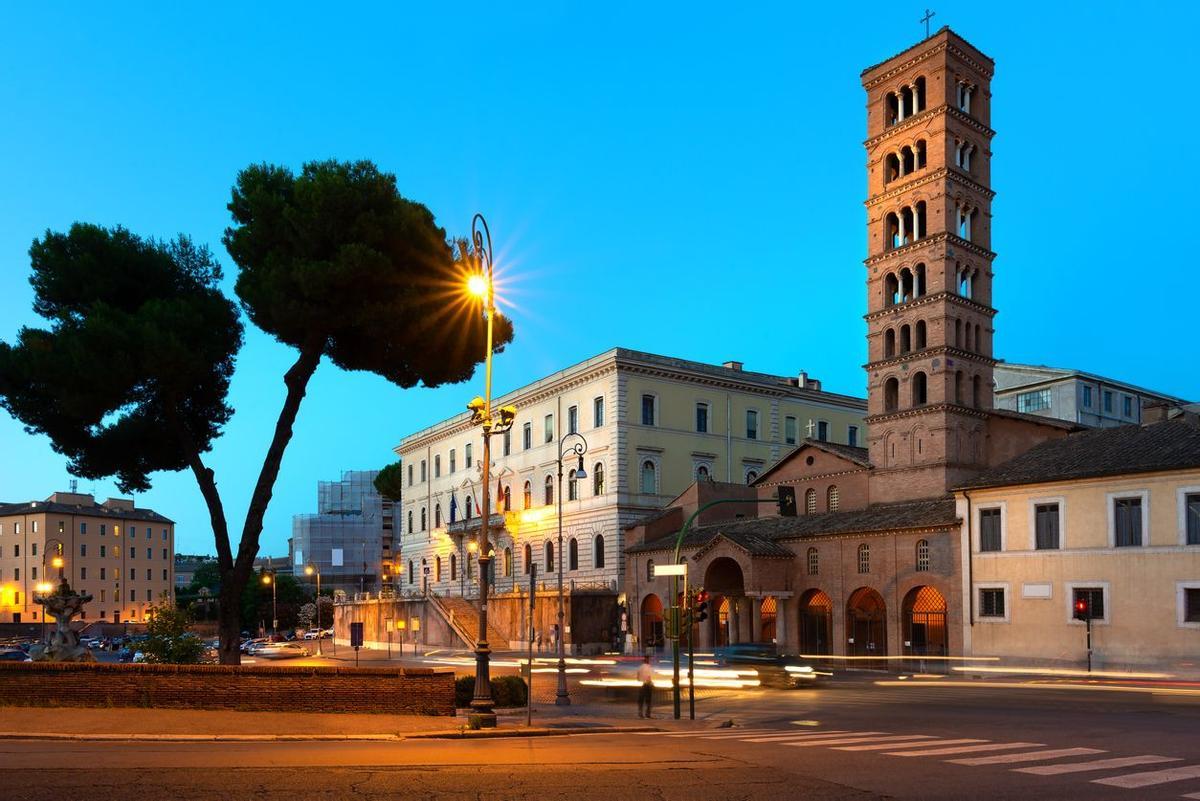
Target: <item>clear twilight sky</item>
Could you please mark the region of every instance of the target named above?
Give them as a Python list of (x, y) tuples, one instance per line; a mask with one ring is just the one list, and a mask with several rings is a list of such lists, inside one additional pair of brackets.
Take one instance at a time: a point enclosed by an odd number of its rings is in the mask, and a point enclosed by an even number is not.
[[(864, 396), (865, 102), (859, 72), (923, 39), (922, 6), (893, 2), (803, 8), (801, 4), (305, 4), (17, 4), (6, 7), (0, 34), (0, 340), (13, 341), (21, 325), (43, 325), (32, 313), (27, 250), (34, 237), (80, 220), (165, 238), (184, 232), (213, 247), (226, 268), (229, 295), (236, 269), (220, 244), (234, 174), (250, 163), (369, 158), (397, 176), (401, 193), (430, 207), (450, 235), (465, 235), (476, 210), (489, 220), (516, 328), (515, 343), (495, 361), (500, 393), (617, 345), (713, 363), (738, 358), (748, 369), (793, 375), (803, 368), (834, 391)], [(1199, 14), (1195, 3), (943, 3), (932, 25), (948, 25), (997, 61), (992, 86), (996, 355), (1006, 360), (1085, 369), (1179, 396), (1198, 398), (1195, 227), (1181, 184), (1191, 181)], [(343, 373), (325, 361), (310, 385), (267, 517), (261, 554), (285, 555), (293, 514), (315, 511), (315, 483), (391, 462), (399, 438), (459, 411), (483, 383), (403, 391), (374, 376)], [(238, 531), (283, 394), (281, 377), (294, 355), (248, 324), (230, 399), (238, 411), (211, 455), (233, 532)], [(0, 410), (0, 501), (38, 500), (69, 485), (62, 458)], [(194, 479), (187, 473), (155, 475), (153, 489), (135, 500), (176, 520), (179, 552), (213, 552), (212, 536)], [(112, 482), (80, 480), (80, 490), (117, 496)]]

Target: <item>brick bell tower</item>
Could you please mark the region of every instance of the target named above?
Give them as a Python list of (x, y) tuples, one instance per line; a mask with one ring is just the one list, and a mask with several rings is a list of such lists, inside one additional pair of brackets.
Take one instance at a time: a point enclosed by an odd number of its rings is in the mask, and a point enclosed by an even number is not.
[(869, 454), (875, 468), (869, 493), (873, 502), (935, 497), (984, 467), (988, 411), (993, 403), (993, 333), (992, 282), (990, 158), (990, 84), (994, 62), (947, 28), (861, 74), (867, 97), (868, 238), (867, 279)]

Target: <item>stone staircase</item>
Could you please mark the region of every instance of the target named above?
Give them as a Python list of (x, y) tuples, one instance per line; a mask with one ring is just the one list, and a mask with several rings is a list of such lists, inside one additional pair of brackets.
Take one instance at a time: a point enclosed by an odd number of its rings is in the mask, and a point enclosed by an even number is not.
[[(439, 613), (459, 639), (468, 647), (472, 649), (476, 647), (477, 639), (479, 609), (476, 603), (458, 596), (440, 596), (430, 592), (428, 597), (434, 610)], [(488, 645), (493, 650), (505, 650), (510, 647), (506, 637), (489, 622), (488, 631)]]

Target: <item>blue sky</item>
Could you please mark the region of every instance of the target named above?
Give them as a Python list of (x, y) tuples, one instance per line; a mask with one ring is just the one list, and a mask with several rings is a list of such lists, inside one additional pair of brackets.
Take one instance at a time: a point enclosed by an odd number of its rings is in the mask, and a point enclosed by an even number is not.
[[(509, 289), (517, 340), (496, 362), (497, 389), (504, 391), (617, 345), (705, 361), (744, 360), (748, 369), (793, 374), (803, 368), (837, 392), (864, 394), (865, 114), (859, 72), (920, 40), (922, 7), (887, 2), (807, 9), (798, 4), (482, 4), (28, 4), (7, 7), (0, 35), (0, 336), (10, 342), (32, 316), (27, 251), (32, 238), (80, 219), (166, 238), (183, 231), (212, 246), (231, 275), (235, 269), (220, 245), (233, 176), (249, 163), (368, 158), (397, 175), (402, 193), (429, 206), (450, 234), (466, 234), (475, 210), (487, 214)], [(993, 86), (996, 354), (1003, 359), (1085, 369), (1179, 395), (1197, 398), (1194, 231), (1182, 193), (1198, 111), (1187, 86), (1196, 66), (1196, 4), (998, 4), (940, 3), (934, 25), (948, 24), (998, 62)], [(261, 553), (285, 554), (292, 514), (314, 511), (316, 481), (388, 463), (398, 438), (459, 410), (480, 384), (402, 391), (375, 377), (342, 372), (325, 362), (311, 385), (268, 512)], [(281, 379), (292, 354), (251, 327), (231, 392), (237, 413), (210, 458), (237, 532), (282, 396)], [(30, 500), (68, 486), (62, 459), (0, 411), (0, 501)], [(204, 506), (190, 474), (161, 475), (138, 501), (177, 520), (180, 552), (213, 551)], [(80, 482), (103, 498), (117, 493), (110, 481)]]

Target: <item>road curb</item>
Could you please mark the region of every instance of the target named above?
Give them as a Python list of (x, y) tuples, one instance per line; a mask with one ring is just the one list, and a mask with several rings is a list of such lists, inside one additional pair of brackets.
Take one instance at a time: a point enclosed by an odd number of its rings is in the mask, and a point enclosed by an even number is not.
[(580, 726), (576, 727), (540, 727), (517, 729), (483, 729), (479, 730), (461, 729), (432, 732), (426, 732), (402, 735), (402, 739), (478, 739), (528, 737), (562, 736), (588, 734), (647, 733), (657, 732), (666, 730), (653, 726)]
[(0, 732), (0, 740), (94, 741), (145, 741), (168, 742), (256, 742), (321, 741), (390, 741), (397, 742), (405, 738), (401, 734), (302, 734), (264, 735), (242, 734), (152, 734), (124, 733), (118, 734), (96, 733), (22, 732)]
[(0, 740), (168, 742), (189, 743), (201, 742), (254, 743), (272, 742), (341, 741), (398, 742), (411, 739), (478, 739), (557, 736), (594, 734), (638, 733), (664, 731), (656, 727), (644, 726), (601, 726), (590, 727), (472, 730), (447, 730), (428, 732), (389, 734), (282, 734), (278, 735), (232, 734), (135, 734), (40, 732), (0, 732)]

